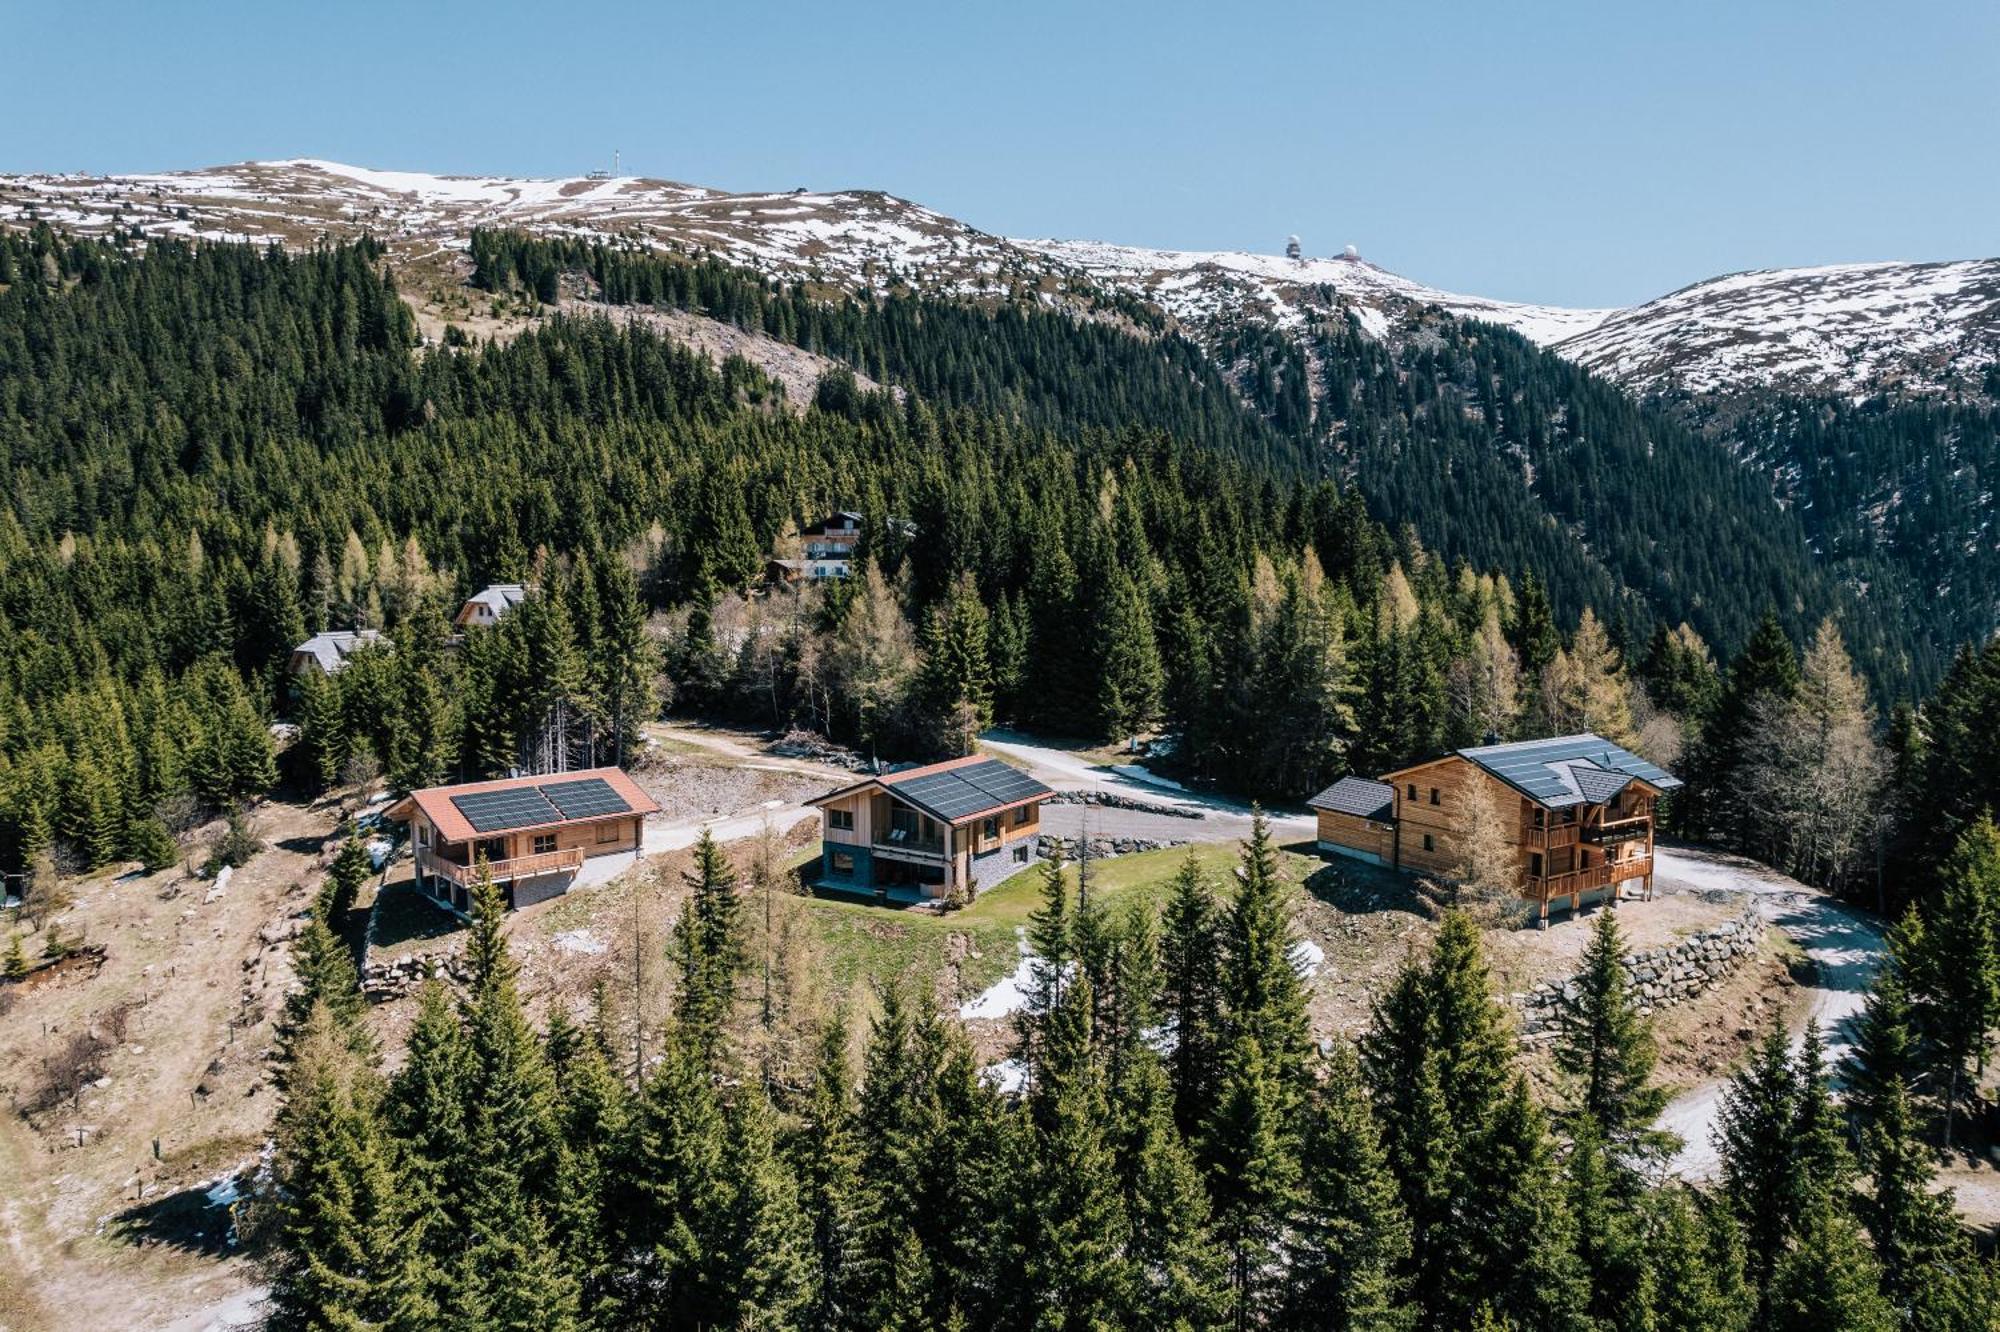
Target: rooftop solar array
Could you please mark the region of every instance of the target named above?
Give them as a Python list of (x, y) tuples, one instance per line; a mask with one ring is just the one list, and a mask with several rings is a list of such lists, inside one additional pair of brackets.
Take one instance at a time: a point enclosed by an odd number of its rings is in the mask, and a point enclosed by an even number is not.
[(891, 783), (891, 790), (946, 822), (955, 822), (1021, 801), (1053, 794), (1050, 787), (997, 760), (988, 760)]
[(461, 793), (450, 797), (452, 803), (478, 833), (490, 833), (525, 827), (544, 826), (566, 821), (597, 818), (628, 812), (631, 805), (602, 778), (584, 778), (571, 781), (553, 781), (546, 784)]
[(453, 804), (477, 832), (486, 833), (559, 822), (562, 816), (537, 787), (520, 787), (460, 794), (450, 797)]
[(585, 778), (574, 781), (542, 785), (538, 789), (558, 808), (565, 819), (588, 819), (629, 812), (631, 807), (627, 801), (602, 778)]
[[(1606, 783), (1591, 777), (1588, 790), (1575, 774), (1566, 772), (1567, 765), (1583, 763), (1626, 777), (1635, 777), (1668, 791), (1682, 784), (1665, 771), (1625, 749), (1593, 734), (1574, 736), (1460, 750), (1460, 754), (1548, 807), (1559, 807), (1604, 799)], [(1604, 793), (1593, 798), (1591, 788)]]

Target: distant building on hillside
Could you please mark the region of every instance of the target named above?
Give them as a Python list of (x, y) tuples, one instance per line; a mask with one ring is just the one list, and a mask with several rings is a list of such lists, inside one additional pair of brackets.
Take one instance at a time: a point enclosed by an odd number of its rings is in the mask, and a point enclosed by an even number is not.
[(1564, 901), (1572, 913), (1585, 903), (1622, 897), (1625, 883), (1638, 883), (1643, 899), (1653, 893), (1656, 800), (1682, 783), (1659, 767), (1595, 734), (1586, 734), (1469, 748), (1381, 775), (1378, 780), (1349, 776), (1311, 798), (1321, 851), (1447, 878), (1460, 866), (1483, 800), (1499, 815), (1503, 838), (1519, 852), (1522, 893), (1546, 920), (1552, 903)]
[(811, 801), (822, 811), (822, 858), (815, 884), (824, 890), (871, 895), (877, 902), (908, 904), (950, 897), (958, 891), (966, 900), (1034, 861), (1040, 830), (1040, 807), (1054, 792), (1041, 782), (996, 759), (975, 756), (873, 776)]
[(640, 850), (644, 818), (660, 806), (620, 769), (609, 767), (555, 774), (511, 778), (416, 790), (386, 811), (389, 819), (411, 825), (417, 886), (439, 904), (461, 912), (469, 910), (471, 889), (483, 868), (504, 891), (511, 909), (562, 894), (576, 883), (587, 861), (611, 859), (615, 870), (631, 862)]
[(455, 618), (455, 624), (462, 628), (473, 625), (489, 626), (496, 623), (531, 593), (532, 589), (523, 584), (508, 583), (489, 585), (466, 600)]
[[(854, 511), (836, 511), (805, 529), (800, 536), (801, 557), (775, 556), (766, 561), (766, 580), (772, 583), (814, 582), (849, 577), (852, 572), (854, 555), (863, 533), (863, 515)], [(914, 538), (918, 526), (908, 518), (890, 517), (884, 522), (888, 534), (902, 540)]]
[(392, 645), (378, 630), (358, 629), (347, 631), (328, 631), (317, 634), (295, 647), (291, 652), (289, 666), (293, 675), (315, 674), (328, 678), (344, 668), (353, 653), (365, 647), (376, 646), (386, 648)]

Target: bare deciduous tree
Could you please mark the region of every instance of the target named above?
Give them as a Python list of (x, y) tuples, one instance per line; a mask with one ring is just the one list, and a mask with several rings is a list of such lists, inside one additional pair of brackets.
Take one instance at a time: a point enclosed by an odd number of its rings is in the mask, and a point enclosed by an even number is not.
[(1769, 858), (1807, 882), (1831, 888), (1843, 886), (1865, 863), (1888, 766), (1875, 734), (1865, 687), (1853, 671), (1838, 629), (1830, 619), (1820, 626), (1803, 660), (1801, 684), (1795, 698), (1767, 697), (1754, 707), (1740, 798), (1747, 803), (1768, 849)]

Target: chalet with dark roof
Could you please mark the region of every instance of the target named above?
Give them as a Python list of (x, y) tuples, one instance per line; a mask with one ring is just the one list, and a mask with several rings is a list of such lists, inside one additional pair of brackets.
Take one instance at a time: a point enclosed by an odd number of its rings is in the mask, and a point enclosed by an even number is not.
[(1376, 780), (1348, 777), (1314, 797), (1321, 850), (1447, 879), (1464, 862), (1465, 842), (1483, 803), (1498, 814), (1505, 838), (1519, 853), (1521, 890), (1545, 920), (1553, 903), (1575, 910), (1587, 902), (1622, 898), (1629, 883), (1645, 899), (1653, 892), (1656, 801), (1682, 783), (1666, 771), (1601, 736), (1586, 734), (1468, 748), (1380, 775)]
[(1026, 774), (990, 757), (970, 757), (878, 774), (810, 802), (822, 811), (822, 857), (815, 884), (829, 891), (862, 894), (881, 902), (908, 904), (960, 895), (964, 900), (1033, 862), (1040, 829), (1040, 807), (1054, 791)]

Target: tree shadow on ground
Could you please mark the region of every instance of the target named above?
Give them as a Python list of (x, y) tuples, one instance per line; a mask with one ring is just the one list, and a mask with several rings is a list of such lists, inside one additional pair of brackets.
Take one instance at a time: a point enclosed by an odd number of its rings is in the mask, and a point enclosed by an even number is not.
[[(1350, 914), (1396, 911), (1427, 917), (1435, 912), (1419, 891), (1414, 878), (1387, 868), (1335, 857), (1304, 879), (1303, 888), (1315, 898)], [(1315, 843), (1306, 841), (1287, 845), (1284, 850), (1310, 856), (1319, 854)]]
[(236, 1251), (231, 1241), (235, 1226), (231, 1207), (210, 1201), (211, 1184), (200, 1184), (136, 1204), (112, 1216), (106, 1232), (112, 1239), (137, 1247), (162, 1246), (182, 1252), (213, 1258), (223, 1258)]

